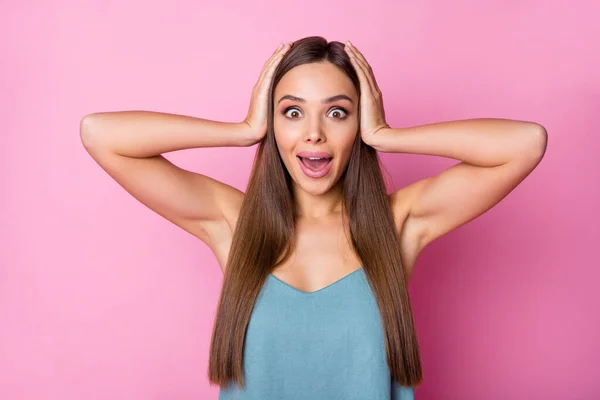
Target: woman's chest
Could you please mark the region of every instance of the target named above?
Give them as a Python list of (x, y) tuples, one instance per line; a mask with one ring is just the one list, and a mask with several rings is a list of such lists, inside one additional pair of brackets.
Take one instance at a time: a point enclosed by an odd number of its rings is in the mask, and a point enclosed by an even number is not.
[(303, 349), (314, 348), (316, 342), (321, 344), (319, 360), (323, 354), (339, 347), (339, 351), (343, 352), (356, 347), (371, 347), (371, 351), (381, 351), (384, 337), (381, 318), (376, 301), (363, 269), (359, 269), (344, 278), (313, 293), (301, 292), (272, 277), (267, 279), (257, 298), (248, 327), (247, 338), (259, 348), (265, 345), (287, 347), (293, 343)]
[(314, 225), (298, 223), (291, 254), (284, 262), (276, 266), (272, 273), (279, 279), (304, 292), (313, 292), (333, 283), (355, 271), (363, 265), (360, 258), (356, 253), (351, 243), (350, 235), (345, 233), (340, 224)]
[[(291, 255), (273, 269), (273, 275), (295, 287), (300, 290), (311, 292), (328, 285), (347, 275), (364, 265), (353, 247), (349, 228), (345, 226), (340, 215), (316, 222), (298, 220)], [(404, 224), (402, 218), (394, 218), (398, 227), (402, 261), (404, 268), (411, 272), (418, 256), (416, 245), (410, 235), (402, 234)], [(227, 263), (227, 259), (230, 251), (233, 232), (228, 229), (222, 229), (224, 239), (213, 245), (212, 248), (223, 271)]]

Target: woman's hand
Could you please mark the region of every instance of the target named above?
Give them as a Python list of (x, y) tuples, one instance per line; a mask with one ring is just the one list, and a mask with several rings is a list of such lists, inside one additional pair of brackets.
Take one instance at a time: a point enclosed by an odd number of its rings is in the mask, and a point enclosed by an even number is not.
[(249, 110), (247, 116), (243, 122), (248, 126), (251, 131), (251, 135), (255, 138), (256, 143), (262, 140), (266, 134), (268, 109), (269, 91), (275, 69), (285, 54), (291, 46), (291, 41), (284, 45), (280, 45), (266, 62), (264, 66), (257, 82), (253, 88)]
[(385, 114), (383, 105), (382, 94), (376, 83), (371, 66), (367, 62), (363, 55), (348, 41), (345, 46), (345, 50), (350, 57), (352, 63), (359, 77), (361, 91), (360, 108), (360, 128), (362, 140), (367, 144), (371, 145), (374, 134), (380, 130), (390, 128), (385, 119)]

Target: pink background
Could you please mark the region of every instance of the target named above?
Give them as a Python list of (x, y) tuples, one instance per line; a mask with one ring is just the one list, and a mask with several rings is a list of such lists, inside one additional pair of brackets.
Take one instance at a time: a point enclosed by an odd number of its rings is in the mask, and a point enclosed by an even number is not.
[[(600, 8), (591, 1), (383, 1), (305, 2), (247, 1), (196, 2), (98, 1), (4, 2), (0, 18), (0, 110), (2, 123), (0, 169), (0, 399), (29, 399), (217, 399), (218, 390), (206, 380), (209, 342), (222, 276), (214, 256), (204, 244), (141, 205), (96, 165), (79, 142), (79, 121), (85, 114), (100, 111), (140, 109), (186, 114), (222, 121), (240, 121), (246, 114), (251, 90), (266, 59), (280, 42), (318, 34), (330, 40), (352, 40), (372, 65), (383, 93), (389, 125), (400, 127), (454, 119), (497, 117), (537, 121), (546, 127), (549, 135), (548, 151), (538, 169), (492, 211), (428, 246), (420, 257), (410, 289), (422, 352), (425, 381), (416, 391), (416, 399), (600, 399), (600, 329), (599, 188), (600, 67), (597, 16)], [(245, 189), (255, 148), (197, 149), (167, 154), (174, 163)], [(398, 188), (454, 165), (455, 160), (420, 155), (384, 154), (384, 162)]]

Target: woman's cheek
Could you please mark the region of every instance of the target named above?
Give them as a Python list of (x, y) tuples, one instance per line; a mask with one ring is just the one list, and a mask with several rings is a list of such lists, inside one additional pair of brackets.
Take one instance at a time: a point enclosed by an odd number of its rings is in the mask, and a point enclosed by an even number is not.
[(300, 127), (284, 123), (281, 123), (276, 131), (277, 133), (276, 138), (289, 146), (293, 146), (298, 140), (302, 135)]

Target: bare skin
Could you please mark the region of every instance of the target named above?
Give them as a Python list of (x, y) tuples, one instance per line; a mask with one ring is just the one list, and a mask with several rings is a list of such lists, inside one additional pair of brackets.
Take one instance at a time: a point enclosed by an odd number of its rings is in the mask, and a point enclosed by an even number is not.
[[(81, 139), (85, 148), (98, 164), (128, 192), (146, 206), (207, 244), (211, 249), (224, 273), (244, 193), (235, 188), (204, 175), (181, 169), (160, 154), (188, 148), (232, 146), (249, 146), (259, 142), (266, 134), (268, 91), (275, 68), (289, 48), (287, 43), (268, 59), (253, 89), (248, 115), (243, 122), (226, 123), (179, 115), (138, 111), (89, 114), (81, 120)], [(537, 124), (502, 120), (462, 122), (396, 130), (382, 123), (381, 97), (370, 68), (360, 53), (352, 47), (347, 47), (361, 80), (361, 110), (370, 110), (361, 121), (361, 136), (365, 142), (380, 151), (428, 154), (450, 157), (464, 161), (440, 174), (399, 189), (388, 196), (402, 253), (404, 269), (409, 280), (419, 254), (427, 244), (483, 213), (496, 204), (533, 170), (544, 154), (546, 135)], [(272, 274), (299, 290), (313, 292), (326, 287), (361, 267), (360, 262), (348, 240), (342, 224), (339, 179), (349, 160), (351, 144), (357, 129), (357, 94), (349, 79), (332, 64), (324, 62), (296, 67), (285, 75), (275, 89), (275, 134), (282, 159), (294, 181), (297, 221), (296, 253)], [(325, 177), (317, 179), (307, 177), (300, 169), (295, 154), (305, 150), (330, 152), (334, 158), (333, 167)], [(338, 99), (325, 105), (321, 100), (340, 94), (346, 94), (351, 100)], [(305, 100), (292, 99), (279, 100), (284, 95), (292, 95)], [(349, 110), (347, 116), (339, 107)]]
[[(203, 175), (182, 169), (168, 161), (160, 154), (179, 149), (227, 145), (248, 146), (259, 142), (266, 132), (266, 113), (268, 89), (273, 72), (282, 56), (289, 48), (288, 43), (268, 59), (253, 90), (247, 118), (242, 123), (228, 124), (202, 120), (203, 125), (191, 117), (141, 112), (102, 113), (85, 116), (81, 124), (81, 139), (86, 149), (99, 165), (133, 196), (152, 210), (198, 238), (210, 247), (224, 273), (244, 193), (233, 187)], [(306, 99), (305, 104), (286, 99), (276, 106), (275, 120), (276, 138), (285, 162), (294, 178), (298, 212), (296, 253), (272, 274), (299, 290), (312, 292), (329, 285), (362, 266), (342, 227), (340, 186), (336, 184), (348, 162), (352, 143), (357, 127), (358, 96), (350, 80), (329, 62), (301, 66), (287, 73), (276, 88), (276, 99), (287, 93)], [(418, 232), (406, 225), (410, 187), (391, 196), (405, 264), (411, 271), (418, 253)], [(335, 165), (326, 177), (317, 179), (307, 177), (300, 170), (293, 154), (302, 150), (327, 151), (334, 155)], [(319, 100), (342, 93), (353, 99), (353, 103), (343, 100), (323, 105)], [(336, 106), (342, 106), (351, 112), (346, 120), (340, 119), (344, 114)], [(297, 107), (283, 116), (283, 109), (293, 105)]]
[[(297, 217), (295, 250), (291, 257), (273, 271), (273, 275), (299, 290), (306, 292), (314, 292), (331, 284), (360, 268), (361, 262), (351, 245), (348, 233), (344, 231), (341, 209), (342, 200), (339, 179), (348, 163), (352, 146), (358, 127), (358, 95), (349, 78), (334, 65), (328, 62), (301, 65), (288, 72), (281, 80), (275, 90), (275, 111), (274, 124), (277, 143), (285, 164), (294, 181)], [(410, 186), (389, 196), (399, 236), (404, 265), (407, 271), (412, 271), (418, 254), (418, 232), (407, 225)], [(326, 177), (317, 179), (306, 177), (299, 167), (295, 154), (304, 150), (330, 152), (334, 158), (334, 166)], [(223, 271), (225, 267), (239, 209), (235, 209), (231, 215), (232, 220), (221, 228), (219, 246), (213, 249)], [(322, 104), (321, 100), (340, 94), (346, 94), (352, 101), (342, 99), (328, 104)], [(285, 99), (279, 102), (283, 95), (292, 95), (305, 100)], [(239, 198), (231, 203), (241, 204), (244, 193), (238, 192)], [(338, 106), (350, 111), (347, 116)]]
[[(349, 233), (345, 232), (342, 223), (342, 200), (340, 178), (348, 164), (351, 151), (358, 129), (358, 109), (359, 97), (350, 79), (332, 63), (325, 62), (300, 65), (289, 71), (279, 82), (274, 93), (275, 102), (274, 125), (277, 144), (284, 163), (293, 179), (293, 186), (296, 202), (297, 223), (296, 227), (297, 237), (296, 250), (286, 262), (276, 268), (273, 275), (302, 291), (311, 292), (327, 286), (361, 267), (360, 259), (350, 244)], [(302, 171), (295, 155), (302, 151), (324, 151), (333, 155), (333, 167), (325, 177), (316, 179), (306, 176)], [(411, 270), (415, 260), (414, 238), (406, 236), (402, 244), (407, 270)], [(349, 97), (324, 104), (320, 101), (341, 94)], [(398, 232), (402, 232), (406, 215), (396, 218)], [(390, 202), (397, 202), (403, 194), (399, 192)], [(288, 94), (297, 98), (282, 98)], [(395, 207), (396, 211), (402, 211), (400, 207)]]
[[(306, 292), (314, 292), (333, 283), (361, 267), (359, 259), (346, 237), (342, 226), (341, 213), (333, 212), (328, 215), (315, 219), (300, 218), (296, 224), (297, 239), (295, 252), (286, 262), (273, 271), (273, 275), (299, 290)], [(412, 271), (418, 255), (418, 249), (413, 240), (406, 230), (406, 224), (402, 223), (402, 217), (396, 218), (398, 231), (405, 232), (402, 236), (401, 245), (404, 266), (408, 271)], [(227, 261), (227, 256), (233, 234), (234, 221), (229, 224), (223, 225), (221, 233), (224, 240), (213, 249), (223, 272)]]

